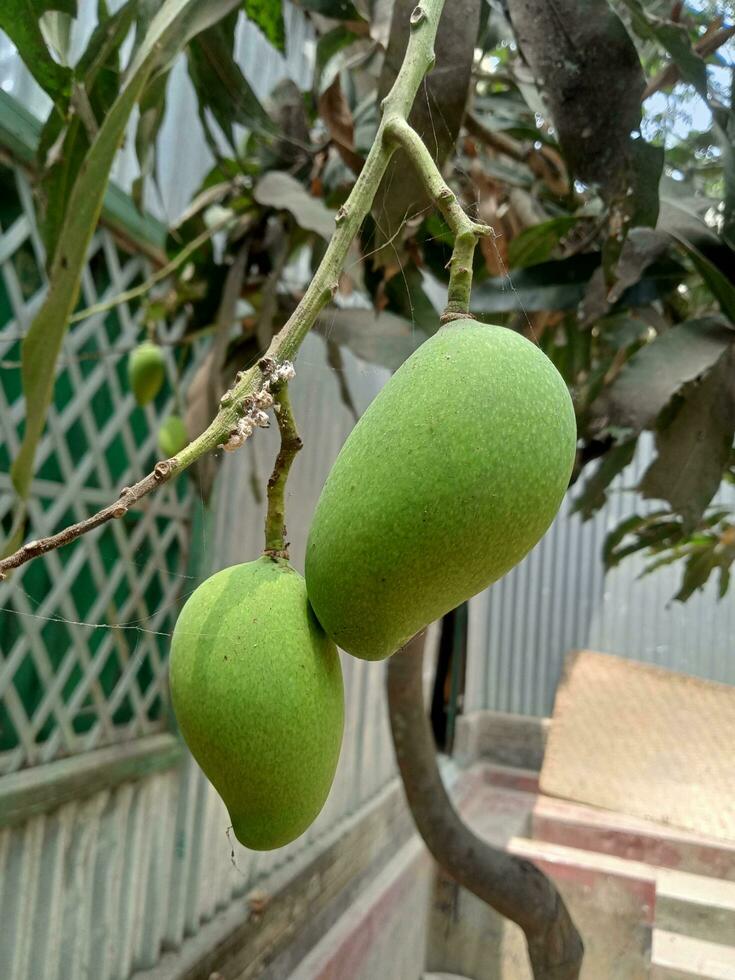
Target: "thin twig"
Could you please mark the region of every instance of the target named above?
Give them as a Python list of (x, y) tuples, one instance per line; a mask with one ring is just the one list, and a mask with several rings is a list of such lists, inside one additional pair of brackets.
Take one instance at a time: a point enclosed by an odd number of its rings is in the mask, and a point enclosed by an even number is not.
[(274, 558), (283, 558), (288, 559), (289, 555), (285, 521), (285, 489), (291, 466), (296, 455), (303, 445), (297, 430), (288, 392), (288, 385), (284, 382), (274, 393), (275, 402), (274, 409), (278, 423), (281, 440), (280, 448), (267, 487), (267, 513), (265, 525), (265, 545), (264, 554)]
[(106, 300), (93, 305), (80, 311), (72, 316), (69, 321), (72, 324), (86, 319), (94, 315), (105, 312), (118, 306), (144, 295), (160, 282), (166, 279), (174, 272), (200, 247), (217, 233), (226, 229), (237, 221), (241, 216), (229, 215), (198, 235), (189, 243), (168, 263), (156, 271), (144, 282), (135, 287), (122, 292)]
[[(434, 63), (434, 43), (444, 0), (421, 0), (411, 15), (411, 31), (403, 62), (392, 88), (382, 103), (383, 117), (370, 152), (347, 200), (336, 214), (336, 228), (318, 268), (298, 305), (282, 329), (271, 341), (265, 358), (256, 366), (238, 375), (232, 388), (221, 397), (219, 411), (206, 430), (172, 459), (164, 462), (166, 480), (178, 476), (203, 455), (220, 447), (230, 451), (241, 445), (262, 421), (263, 412), (258, 400), (269, 393), (270, 383), (284, 379), (276, 375), (288, 366), (322, 310), (333, 297), (351, 244), (369, 211), (396, 146), (386, 135), (386, 126), (393, 120), (407, 118), (422, 80)], [(89, 519), (13, 553), (0, 561), (0, 574), (17, 567), (37, 556), (59, 547), (113, 518), (115, 509), (137, 501), (163, 481), (153, 471), (114, 503)]]
[(444, 323), (468, 315), (473, 272), (472, 267), (475, 248), (479, 237), (494, 234), (492, 227), (473, 221), (460, 205), (455, 194), (444, 180), (431, 154), (415, 130), (404, 119), (396, 118), (389, 123), (388, 132), (391, 138), (397, 142), (409, 157), (429, 195), (441, 212), (455, 237), (454, 249), (449, 263), (450, 273), (447, 304), (441, 319)]

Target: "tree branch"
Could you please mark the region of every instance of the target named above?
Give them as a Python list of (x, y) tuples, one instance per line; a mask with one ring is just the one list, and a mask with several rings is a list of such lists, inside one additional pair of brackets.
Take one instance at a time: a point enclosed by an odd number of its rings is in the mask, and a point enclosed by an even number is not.
[(489, 845), (467, 827), (451, 803), (438, 769), (433, 738), (423, 702), (422, 679), (424, 636), (416, 637), (388, 661), (387, 684), (390, 723), (397, 760), (408, 802), (417, 829), (437, 863), (455, 880), (505, 917), (517, 923), (524, 932), (534, 977), (538, 980), (578, 980), (583, 958), (583, 944), (563, 900), (551, 881), (532, 863)]
[[(434, 42), (444, 0), (421, 0), (411, 15), (411, 32), (402, 66), (390, 91), (381, 104), (383, 116), (374, 142), (349, 197), (336, 214), (336, 228), (316, 273), (293, 314), (272, 341), (261, 364), (275, 365), (277, 370), (291, 361), (323, 308), (333, 297), (350, 246), (369, 210), (395, 148), (386, 135), (386, 127), (395, 119), (406, 119), (422, 80), (434, 61)], [(172, 459), (157, 464), (158, 477), (151, 473), (132, 488), (125, 488), (115, 502), (89, 518), (39, 542), (32, 542), (0, 561), (0, 575), (42, 554), (59, 547), (113, 518), (115, 513), (135, 503), (161, 483), (180, 474), (202, 456), (220, 446), (228, 450), (237, 448), (260, 423), (258, 400), (274, 380), (266, 376), (258, 365), (239, 375), (232, 389), (223, 395), (217, 415), (203, 433)]]
[(455, 238), (455, 243), (450, 264), (450, 277), (447, 305), (441, 319), (444, 323), (468, 315), (472, 282), (472, 266), (475, 249), (479, 236), (494, 234), (492, 227), (474, 222), (461, 207), (454, 193), (444, 180), (432, 156), (415, 130), (403, 118), (393, 118), (386, 125), (387, 135), (406, 152), (428, 194), (444, 217)]
[(267, 513), (265, 525), (265, 547), (264, 554), (274, 558), (289, 558), (285, 521), (285, 489), (291, 466), (296, 455), (303, 445), (298, 433), (289, 398), (287, 383), (285, 381), (276, 391), (274, 409), (278, 422), (281, 439), (281, 444), (267, 488)]
[[(724, 27), (707, 34), (694, 44), (694, 51), (704, 59), (710, 56), (735, 35), (735, 26)], [(670, 63), (658, 74), (648, 82), (642, 96), (642, 101), (664, 88), (674, 85), (680, 78), (680, 71), (676, 63)]]

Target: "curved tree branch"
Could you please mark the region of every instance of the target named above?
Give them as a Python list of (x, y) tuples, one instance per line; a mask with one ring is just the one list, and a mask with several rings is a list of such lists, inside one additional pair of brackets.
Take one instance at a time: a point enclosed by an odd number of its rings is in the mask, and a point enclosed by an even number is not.
[[(350, 246), (367, 214), (396, 147), (386, 136), (386, 127), (397, 118), (407, 119), (422, 80), (435, 61), (434, 46), (438, 24), (445, 0), (419, 0), (410, 17), (410, 35), (402, 65), (393, 85), (381, 104), (382, 120), (369, 154), (348, 198), (336, 214), (336, 228), (317, 270), (299, 303), (287, 322), (274, 338), (261, 362), (276, 370), (289, 365), (322, 310), (332, 300)], [(179, 475), (203, 455), (218, 448), (235, 449), (262, 423), (259, 401), (273, 379), (258, 365), (239, 375), (231, 389), (222, 396), (216, 416), (202, 433), (171, 459), (159, 462), (154, 471), (132, 487), (122, 490), (117, 500), (88, 519), (41, 540), (31, 542), (5, 556), (0, 556), (0, 577), (38, 556), (66, 544), (93, 529), (125, 513), (127, 508), (164, 482)]]
[(455, 880), (502, 915), (518, 924), (525, 934), (534, 980), (578, 980), (583, 958), (583, 944), (566, 907), (554, 884), (533, 863), (491, 846), (474, 834), (462, 820), (452, 804), (440, 776), (432, 734), (423, 703), (422, 676), (424, 636), (418, 635), (388, 661), (387, 688), (391, 729), (398, 765), (411, 812), (418, 831), (438, 864)]

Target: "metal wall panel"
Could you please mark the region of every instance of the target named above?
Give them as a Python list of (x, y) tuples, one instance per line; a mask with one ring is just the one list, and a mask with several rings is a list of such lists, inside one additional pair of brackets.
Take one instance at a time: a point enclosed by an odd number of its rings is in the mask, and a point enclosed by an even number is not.
[[(732, 592), (719, 601), (715, 581), (684, 604), (671, 600), (679, 587), (683, 565), (677, 564), (640, 578), (645, 562), (640, 556), (631, 557), (605, 576), (601, 557), (605, 536), (629, 515), (657, 510), (661, 502), (643, 500), (632, 490), (654, 456), (652, 441), (648, 434), (642, 438), (635, 459), (613, 485), (606, 507), (587, 523), (571, 512), (571, 499), (567, 498), (547, 535), (517, 568), (471, 602), (465, 711), (488, 709), (532, 715), (550, 715), (565, 655), (572, 649), (589, 647), (722, 682), (735, 683), (735, 608)], [(723, 487), (715, 501), (735, 508), (735, 487)]]

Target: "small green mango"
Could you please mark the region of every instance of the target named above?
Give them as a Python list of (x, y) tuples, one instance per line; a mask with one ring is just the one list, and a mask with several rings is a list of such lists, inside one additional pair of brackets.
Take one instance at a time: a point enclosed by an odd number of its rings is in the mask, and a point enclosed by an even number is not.
[(235, 836), (243, 845), (260, 851), (278, 848), (301, 836), (322, 809), (332, 784), (341, 746), (344, 712), (342, 672), (337, 650), (319, 625), (309, 605), (303, 578), (285, 560), (261, 559), (221, 570), (201, 584), (184, 605), (173, 632), (169, 672), (174, 712), (189, 749), (226, 804)]
[(159, 346), (147, 340), (135, 348), (130, 354), (128, 360), (128, 375), (130, 387), (137, 402), (141, 407), (151, 402), (159, 392), (165, 380), (165, 360), (163, 352)]
[(166, 458), (171, 458), (181, 451), (189, 442), (188, 436), (184, 421), (178, 415), (170, 415), (162, 424), (158, 433), (158, 441), (159, 449)]
[(555, 516), (568, 485), (576, 449), (575, 414), (566, 385), (549, 359), (533, 344), (509, 329), (461, 319), (439, 330), (404, 363), (370, 405), (340, 451), (318, 501), (308, 539), (305, 572), (309, 598), (322, 627), (341, 648), (358, 657), (375, 661), (389, 656), (423, 628), (507, 573), (538, 542)]

